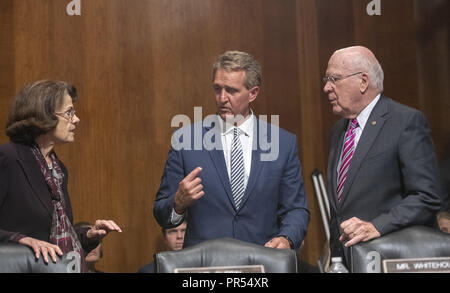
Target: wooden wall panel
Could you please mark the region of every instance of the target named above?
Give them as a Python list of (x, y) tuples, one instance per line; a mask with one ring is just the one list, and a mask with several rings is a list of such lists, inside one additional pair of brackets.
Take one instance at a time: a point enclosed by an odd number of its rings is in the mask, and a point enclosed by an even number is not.
[[(315, 265), (325, 240), (321, 220), (310, 176), (315, 167), (325, 173), (328, 153), (328, 135), (330, 127), (339, 118), (332, 114), (320, 82), (330, 56), (336, 49), (356, 44), (367, 45), (379, 58), (386, 72), (386, 94), (397, 100), (423, 110), (429, 119), (438, 151), (443, 157), (450, 132), (450, 125), (446, 120), (448, 105), (448, 19), (439, 13), (449, 7), (446, 0), (421, 1), (415, 0), (382, 1), (382, 16), (367, 16), (365, 7), (369, 1), (353, 0), (245, 0), (143, 0), (139, 1), (117, 0), (82, 1), (81, 16), (67, 16), (65, 7), (69, 1), (53, 0), (32, 0), (22, 1), (2, 0), (0, 6), (0, 125), (5, 125), (12, 96), (26, 83), (43, 78), (66, 80), (77, 86), (80, 98), (75, 105), (81, 121), (76, 131), (76, 143), (57, 148), (58, 154), (68, 167), (70, 175), (69, 187), (76, 220), (92, 221), (98, 218), (111, 218), (121, 225), (125, 232), (109, 236), (104, 243), (104, 258), (99, 264), (99, 269), (108, 272), (134, 272), (142, 265), (152, 260), (153, 253), (161, 249), (160, 229), (153, 217), (153, 201), (160, 181), (172, 134), (171, 119), (178, 114), (188, 115), (194, 121), (194, 106), (202, 106), (203, 116), (214, 113), (215, 108), (211, 86), (212, 66), (217, 55), (227, 50), (248, 51), (260, 61), (263, 67), (263, 84), (261, 93), (254, 105), (255, 114), (280, 115), (280, 125), (297, 135), (311, 217), (310, 227), (301, 254), (302, 259)], [(3, 128), (0, 132), (0, 143), (7, 141)]]
[(323, 247), (326, 240), (323, 229), (323, 223), (321, 218), (319, 205), (314, 192), (311, 176), (313, 171), (317, 169), (323, 172), (326, 170), (326, 156), (324, 156), (325, 146), (324, 136), (322, 135), (323, 124), (322, 101), (320, 93), (322, 84), (321, 83), (322, 73), (318, 65), (319, 61), (319, 50), (317, 20), (317, 4), (315, 0), (309, 0), (305, 1), (297, 1), (296, 14), (297, 12), (297, 27), (298, 69), (299, 73), (298, 82), (298, 96), (297, 98), (300, 103), (300, 131), (299, 144), (303, 170), (303, 175), (305, 183), (305, 188), (308, 198), (308, 204), (310, 212), (310, 226), (301, 251), (301, 259), (309, 262), (315, 265), (318, 257), (323, 251)]
[(0, 81), (0, 142), (6, 141), (7, 137), (5, 133), (5, 127), (10, 106), (10, 98), (14, 93), (15, 89), (14, 87), (15, 83), (14, 76), (14, 37), (13, 4), (13, 0), (0, 1)]
[(445, 0), (432, 0), (427, 2), (416, 0), (414, 3), (414, 15), (416, 31), (417, 64), (419, 95), (419, 103), (420, 107), (426, 114), (431, 127), (438, 157), (440, 161), (450, 157), (450, 125), (448, 117), (448, 113), (450, 108), (449, 90), (450, 62), (449, 55), (450, 47), (448, 14), (450, 3)]

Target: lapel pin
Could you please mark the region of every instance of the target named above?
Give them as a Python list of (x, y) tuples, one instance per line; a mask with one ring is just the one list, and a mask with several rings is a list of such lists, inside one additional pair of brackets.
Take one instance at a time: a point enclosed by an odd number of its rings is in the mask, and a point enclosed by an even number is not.
[(378, 123), (376, 121), (372, 121), (372, 125), (376, 125)]

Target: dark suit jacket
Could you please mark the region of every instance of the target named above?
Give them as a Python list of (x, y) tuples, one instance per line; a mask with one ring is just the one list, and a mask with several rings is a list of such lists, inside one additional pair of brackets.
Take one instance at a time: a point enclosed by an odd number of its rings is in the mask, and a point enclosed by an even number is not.
[(445, 211), (450, 213), (450, 157), (440, 163), (440, 171), (442, 186), (442, 192), (441, 196), (442, 202), (441, 211)]
[(439, 178), (435, 154), (429, 128), (425, 117), (421, 112), (398, 103), (382, 95), (370, 115), (359, 141), (350, 165), (341, 200), (338, 204), (336, 192), (337, 187), (337, 168), (344, 136), (348, 123), (348, 119), (342, 119), (337, 122), (332, 129), (328, 165), (328, 193), (331, 211), (330, 230), (330, 245), (332, 256), (344, 256), (347, 252), (339, 241), (339, 225), (344, 221), (352, 217), (357, 217), (365, 221), (370, 221), (382, 235), (412, 225), (436, 225), (435, 213), (439, 210), (440, 204)]
[[(188, 209), (187, 226), (184, 242), (184, 247), (190, 246), (205, 240), (224, 237), (230, 237), (245, 241), (262, 245), (274, 237), (279, 236), (287, 236), (292, 242), (293, 248), (298, 249), (305, 236), (309, 221), (309, 215), (302, 177), (300, 162), (298, 156), (296, 136), (278, 127), (279, 131), (279, 152), (278, 159), (271, 161), (261, 161), (261, 155), (264, 151), (259, 144), (252, 152), (251, 170), (248, 182), (240, 208), (235, 207), (223, 152), (221, 149), (205, 150), (181, 150), (177, 151), (172, 148), (169, 152), (161, 182), (154, 205), (154, 215), (159, 224), (167, 229), (173, 226), (170, 222), (171, 211), (174, 206), (174, 197), (180, 181), (195, 168), (199, 166), (203, 168), (200, 174), (205, 195)], [(267, 123), (255, 119), (253, 144), (259, 140), (270, 141), (274, 129), (261, 137), (256, 137), (260, 129), (267, 129)], [(190, 129), (193, 143), (194, 133), (198, 128), (203, 136), (213, 129), (219, 129), (211, 126), (203, 127), (197, 123), (180, 131)], [(220, 141), (220, 133), (214, 137)]]
[[(51, 199), (51, 194), (42, 174), (40, 167), (29, 147), (21, 144), (12, 143), (8, 143), (0, 146), (0, 242), (9, 242), (12, 236), (18, 233), (44, 241), (49, 241), (50, 232), (52, 223), (53, 205)], [(67, 188), (68, 178), (67, 168), (60, 162), (64, 175), (63, 187), (65, 203), (66, 203), (65, 211), (71, 222), (73, 222), (72, 210)], [(88, 241), (86, 234), (87, 228), (77, 230), (81, 242), (86, 252), (96, 247), (97, 241)]]
[(155, 273), (155, 269), (154, 262), (151, 262), (145, 265), (138, 269), (137, 273)]

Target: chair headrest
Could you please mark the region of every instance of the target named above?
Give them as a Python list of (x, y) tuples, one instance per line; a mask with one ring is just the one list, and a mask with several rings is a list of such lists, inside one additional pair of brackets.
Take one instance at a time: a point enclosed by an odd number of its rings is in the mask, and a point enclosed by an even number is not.
[(42, 255), (37, 260), (31, 248), (23, 245), (12, 243), (7, 244), (0, 244), (0, 273), (72, 273), (79, 272), (80, 262), (79, 257), (75, 253), (71, 254), (70, 253), (58, 258), (56, 263), (50, 260), (48, 264), (45, 264)]
[(429, 227), (421, 226), (412, 226), (385, 235), (379, 238), (367, 242), (359, 243), (350, 247), (350, 266), (352, 272), (369, 272), (374, 266), (381, 269), (381, 262), (385, 259), (420, 258), (441, 257), (446, 257), (450, 256), (450, 235)]
[(156, 272), (172, 273), (175, 268), (202, 267), (229, 266), (246, 265), (263, 265), (266, 272), (297, 272), (297, 258), (294, 250), (274, 249), (230, 238), (219, 238), (205, 241), (193, 246), (177, 251), (172, 251), (157, 253), (155, 256)]

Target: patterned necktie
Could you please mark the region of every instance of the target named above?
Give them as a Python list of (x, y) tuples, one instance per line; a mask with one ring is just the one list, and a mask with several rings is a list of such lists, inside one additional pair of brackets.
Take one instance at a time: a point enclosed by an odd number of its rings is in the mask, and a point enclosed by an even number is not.
[(358, 122), (356, 118), (352, 120), (350, 126), (345, 135), (344, 147), (342, 152), (341, 163), (339, 170), (337, 181), (338, 182), (337, 189), (337, 193), (338, 201), (340, 202), (342, 198), (343, 189), (346, 181), (347, 175), (351, 160), (353, 156), (355, 149), (355, 140), (356, 134), (355, 130), (358, 126)]
[(233, 139), (231, 151), (231, 188), (236, 207), (238, 209), (241, 203), (244, 193), (244, 165), (243, 152), (241, 143), (239, 139), (240, 130), (235, 127), (233, 131)]

